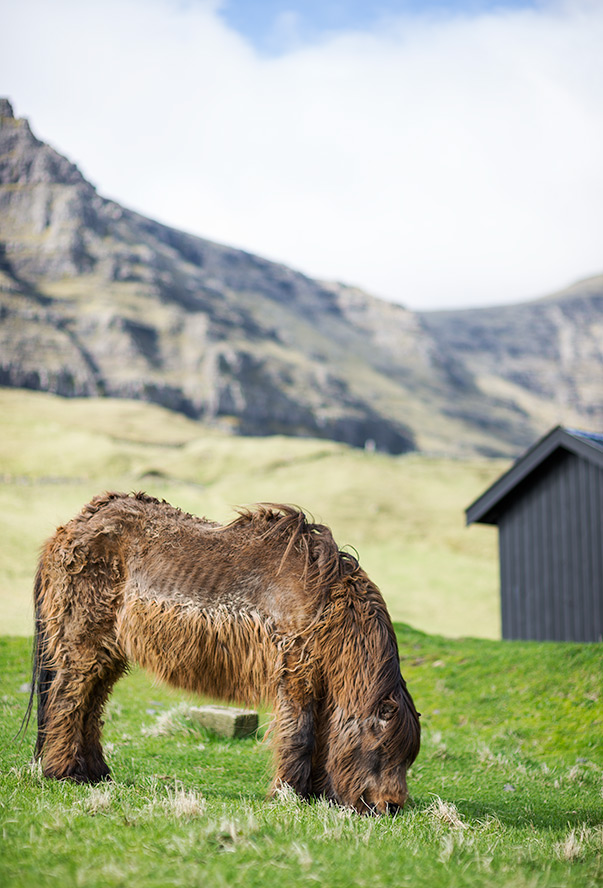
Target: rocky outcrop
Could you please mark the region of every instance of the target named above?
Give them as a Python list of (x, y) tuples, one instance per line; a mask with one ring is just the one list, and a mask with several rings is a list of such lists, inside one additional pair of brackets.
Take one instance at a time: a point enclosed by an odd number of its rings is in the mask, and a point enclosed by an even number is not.
[[(560, 297), (545, 321), (536, 308), (525, 320), (542, 343), (537, 349), (519, 340), (510, 322), (495, 314), (458, 313), (419, 315), (345, 285), (316, 281), (282, 265), (169, 228), (102, 198), (71, 162), (34, 137), (27, 121), (15, 118), (9, 101), (0, 99), (0, 384), (43, 389), (65, 395), (134, 397), (153, 401), (243, 434), (281, 434), (321, 436), (396, 453), (415, 448), (436, 452), (506, 454), (517, 452), (554, 421), (563, 419), (548, 404), (557, 387), (557, 364), (565, 362), (564, 379), (571, 416), (598, 418), (595, 393), (587, 382), (595, 364), (600, 370), (600, 337), (594, 326), (591, 349), (577, 362), (577, 339), (592, 322), (591, 314)], [(572, 311), (576, 323), (568, 335), (567, 319)], [(601, 305), (594, 300), (589, 308), (598, 312), (600, 330)]]
[[(283, 266), (170, 229), (101, 198), (73, 164), (33, 136), (27, 121), (16, 119), (6, 99), (0, 103), (0, 384), (45, 389), (64, 395), (140, 397), (209, 421), (228, 420), (229, 425), (245, 435), (278, 433), (325, 436), (363, 446), (368, 438), (387, 451), (403, 452), (414, 447), (413, 433), (404, 422), (380, 412), (349, 384), (331, 357), (330, 331), (323, 317), (339, 313), (333, 292)], [(298, 338), (324, 352), (323, 357), (306, 353)]]
[(453, 312), (436, 312), (422, 315), (422, 320), (442, 351), (454, 357), (478, 382), (484, 391), (499, 394), (503, 389), (518, 401), (533, 401), (547, 405), (561, 417), (566, 417), (592, 430), (603, 429), (603, 275), (579, 283), (550, 297), (522, 304)]

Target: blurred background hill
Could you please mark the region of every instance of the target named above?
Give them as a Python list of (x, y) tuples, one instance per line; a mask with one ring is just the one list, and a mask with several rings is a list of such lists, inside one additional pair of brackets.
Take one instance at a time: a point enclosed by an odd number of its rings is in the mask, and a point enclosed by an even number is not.
[(188, 511), (225, 522), (235, 518), (234, 507), (259, 501), (291, 502), (307, 509), (316, 520), (330, 524), (339, 546), (352, 546), (364, 567), (382, 590), (393, 618), (432, 632), (495, 638), (500, 636), (496, 528), (464, 525), (464, 508), (508, 466), (508, 460), (474, 458), (463, 460), (409, 453), (397, 456), (366, 451), (337, 442), (279, 436), (238, 438), (155, 405), (123, 399), (65, 398), (46, 393), (3, 388), (0, 392), (0, 609), (3, 634), (28, 634), (32, 632), (31, 591), (40, 546), (59, 524), (69, 521), (93, 495), (108, 489), (130, 491), (142, 489)]
[(417, 450), (438, 455), (515, 456), (554, 423), (597, 428), (603, 425), (603, 277), (593, 278), (543, 300), (498, 308), (424, 313), (411, 311), (344, 284), (314, 280), (285, 266), (159, 224), (98, 195), (73, 164), (34, 136), (27, 120), (15, 118), (9, 99), (0, 99), (0, 384), (72, 396), (132, 398), (152, 402), (236, 434), (312, 436), (396, 454)]

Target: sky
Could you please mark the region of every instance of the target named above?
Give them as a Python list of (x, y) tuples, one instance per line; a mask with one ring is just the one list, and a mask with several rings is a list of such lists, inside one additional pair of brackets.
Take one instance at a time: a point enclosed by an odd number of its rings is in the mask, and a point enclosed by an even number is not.
[(35, 134), (74, 161), (100, 194), (172, 226), (282, 262), (313, 277), (344, 282), (415, 309), (457, 308), (514, 302), (546, 295), (603, 270), (603, 0), (322, 0), (24, 0), (2, 1), (3, 43), (0, 58), (0, 95), (10, 98), (17, 116), (28, 118)]

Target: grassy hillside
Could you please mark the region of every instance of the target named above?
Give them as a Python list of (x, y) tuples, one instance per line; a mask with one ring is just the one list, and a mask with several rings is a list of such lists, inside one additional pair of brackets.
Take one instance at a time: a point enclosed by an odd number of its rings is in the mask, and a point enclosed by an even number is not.
[(195, 728), (186, 713), (191, 699), (157, 686), (138, 670), (119, 682), (109, 704), (105, 730), (106, 749), (114, 777), (113, 784), (96, 788), (46, 781), (29, 762), (33, 740), (33, 724), (22, 747), (12, 740), (26, 705), (29, 673), (29, 641), (0, 638), (0, 825), (3, 842), (0, 854), (0, 883), (8, 888), (28, 888), (32, 885), (91, 888), (217, 885), (276, 886), (288, 885), (371, 886), (427, 885), (431, 888), (470, 888), (483, 885), (528, 888), (596, 888), (603, 880), (603, 701), (601, 695), (602, 645), (516, 643), (431, 637), (398, 625), (403, 672), (422, 715), (423, 748), (409, 775), (411, 798), (401, 815), (371, 819), (321, 803), (306, 804), (287, 794), (275, 801), (265, 800), (271, 772), (269, 745), (255, 740), (225, 741)]
[(395, 457), (361, 451), (336, 443), (308, 439), (231, 437), (149, 404), (119, 400), (65, 399), (46, 394), (0, 388), (0, 603), (3, 633), (24, 634), (31, 632), (30, 589), (39, 547), (57, 525), (71, 518), (93, 495), (107, 489), (130, 490), (143, 489), (189, 511), (225, 521), (233, 517), (232, 506), (259, 501), (293, 502), (331, 526), (340, 545), (355, 547), (366, 570), (381, 587), (393, 617), (423, 630), (454, 636), (499, 637), (497, 538), (494, 528), (465, 527), (463, 510), (507, 465), (502, 461), (460, 461), (414, 455)]

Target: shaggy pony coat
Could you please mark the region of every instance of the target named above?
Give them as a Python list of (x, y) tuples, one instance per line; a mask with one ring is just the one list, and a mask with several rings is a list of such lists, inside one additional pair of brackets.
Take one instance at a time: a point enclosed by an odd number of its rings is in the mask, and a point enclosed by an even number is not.
[(110, 776), (101, 747), (102, 711), (114, 683), (134, 661), (171, 685), (214, 697), (251, 704), (263, 701), (274, 707), (275, 788), (286, 783), (304, 798), (321, 795), (362, 812), (397, 810), (407, 798), (406, 770), (418, 754), (420, 738), (419, 717), (401, 675), (395, 634), (381, 594), (352, 556), (339, 551), (327, 526), (310, 523), (302, 511), (288, 506), (261, 505), (240, 511), (235, 521), (223, 526), (192, 516), (146, 495), (109, 493), (94, 498), (73, 520), (59, 529), (43, 548), (35, 582), (36, 629), (32, 697), (38, 691), (38, 730), (36, 750), (46, 776), (94, 783)]

